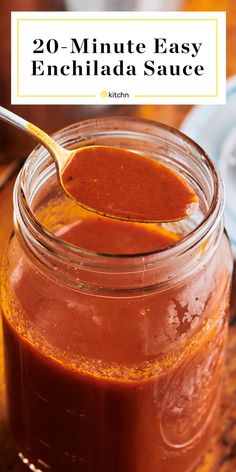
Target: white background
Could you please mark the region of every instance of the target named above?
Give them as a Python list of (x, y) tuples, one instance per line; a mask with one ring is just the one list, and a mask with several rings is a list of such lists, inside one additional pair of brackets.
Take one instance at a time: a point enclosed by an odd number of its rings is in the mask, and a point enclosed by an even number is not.
[[(12, 104), (97, 104), (180, 103), (198, 104), (203, 103), (225, 103), (225, 13), (206, 12), (52, 12), (13, 12), (12, 17)], [(71, 64), (72, 60), (77, 60), (79, 64), (85, 64), (88, 60), (92, 62), (97, 59), (101, 64), (115, 65), (122, 59), (125, 65), (132, 64), (136, 67), (136, 76), (71, 76), (32, 76), (32, 60), (43, 60), (45, 64), (58, 65)], [(126, 43), (130, 38), (134, 43), (146, 43), (146, 52), (142, 54), (70, 54), (71, 38), (76, 38), (80, 44), (85, 37), (92, 39), (97, 37), (97, 42)], [(144, 76), (144, 65), (145, 60), (154, 60), (156, 64), (203, 65), (205, 71), (203, 76), (159, 76), (155, 74), (151, 76)], [(168, 43), (203, 43), (197, 56), (193, 58), (190, 54), (154, 54), (154, 38), (166, 38)], [(45, 43), (51, 38), (55, 38), (59, 44), (60, 48), (56, 54), (51, 54), (46, 51), (42, 54), (32, 54), (35, 47), (33, 40), (37, 38), (42, 38)], [(110, 92), (123, 92), (129, 94), (129, 98), (102, 98), (100, 94), (103, 90)], [(207, 19), (218, 19), (218, 57), (216, 63), (216, 22)], [(218, 69), (218, 90), (216, 95), (216, 73)], [(92, 99), (81, 95), (96, 95)], [(146, 97), (136, 97), (136, 95), (146, 95)], [(136, 17), (137, 21), (127, 20)], [(124, 19), (118, 22), (115, 18)], [(101, 18), (95, 22), (93, 18)], [(60, 49), (65, 45), (68, 49)], [(178, 17), (179, 21), (172, 21)], [(49, 21), (56, 18), (58, 21)], [(28, 20), (34, 18), (33, 22)]]

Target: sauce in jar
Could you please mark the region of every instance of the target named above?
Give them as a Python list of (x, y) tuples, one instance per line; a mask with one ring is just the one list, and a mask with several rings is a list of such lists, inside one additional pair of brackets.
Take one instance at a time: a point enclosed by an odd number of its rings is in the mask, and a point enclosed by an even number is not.
[[(216, 178), (209, 173), (209, 180), (204, 182), (208, 162), (200, 174), (199, 188), (207, 190), (200, 197), (199, 211), (194, 217), (197, 221), (164, 225), (141, 224), (115, 220), (96, 215), (81, 209), (63, 195), (58, 187), (55, 174), (49, 174), (50, 158), (44, 158), (42, 148), (37, 158), (33, 155), (18, 181), (15, 194), (16, 234), (11, 240), (3, 266), (2, 303), (7, 387), (10, 427), (21, 458), (37, 471), (79, 472), (172, 472), (175, 468), (184, 472), (191, 472), (200, 458), (211, 432), (218, 408), (221, 377), (227, 328), (227, 311), (232, 261), (228, 242), (222, 228), (220, 202), (222, 188), (214, 201), (209, 193), (210, 183)], [(143, 144), (142, 123), (135, 122), (136, 140), (134, 149)], [(164, 130), (173, 140), (172, 131), (152, 124), (156, 136)], [(24, 196), (19, 183), (31, 178), (37, 160), (38, 166), (30, 185), (23, 185)], [(128, 124), (115, 119), (116, 127), (120, 125), (120, 135)], [(208, 215), (203, 224), (199, 214), (201, 210)], [(83, 128), (78, 130), (72, 127), (72, 133), (83, 134)], [(112, 124), (105, 119), (104, 126), (107, 131)], [(199, 161), (203, 167), (204, 160), (199, 154)], [(84, 132), (87, 140), (87, 124)]]

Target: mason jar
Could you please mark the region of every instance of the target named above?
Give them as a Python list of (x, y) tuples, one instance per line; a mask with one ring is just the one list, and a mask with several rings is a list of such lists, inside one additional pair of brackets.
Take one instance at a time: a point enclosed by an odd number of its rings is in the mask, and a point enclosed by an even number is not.
[[(108, 117), (77, 123), (56, 133), (54, 137), (60, 144), (71, 149), (83, 146), (99, 145), (114, 146), (137, 152), (166, 164), (185, 178), (199, 196), (199, 209), (189, 218), (175, 223), (161, 224), (158, 228), (176, 235), (172, 245), (147, 252), (116, 254), (109, 252), (109, 230), (103, 233), (108, 249), (100, 253), (86, 246), (86, 236), (91, 237), (91, 231), (85, 232), (85, 244), (81, 247), (62, 235), (76, 227), (75, 237), (79, 236), (84, 223), (91, 220), (92, 214), (83, 210), (65, 195), (58, 183), (54, 162), (46, 150), (40, 145), (29, 156), (16, 181), (14, 193), (14, 230), (2, 266), (2, 305), (7, 396), (10, 429), (21, 459), (34, 472), (154, 472), (193, 471), (205, 450), (218, 414), (223, 365), (227, 335), (229, 293), (232, 269), (232, 256), (223, 221), (224, 191), (221, 180), (212, 162), (199, 146), (180, 132), (158, 123), (122, 117)], [(151, 225), (141, 225), (145, 232), (151, 231)]]

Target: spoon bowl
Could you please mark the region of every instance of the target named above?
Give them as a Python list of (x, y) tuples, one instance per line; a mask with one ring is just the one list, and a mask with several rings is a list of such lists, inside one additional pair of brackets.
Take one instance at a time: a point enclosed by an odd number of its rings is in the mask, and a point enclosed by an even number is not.
[(112, 218), (143, 223), (158, 223), (179, 221), (192, 215), (198, 206), (198, 196), (184, 178), (168, 167), (141, 154), (114, 147), (97, 145), (84, 147), (73, 150), (65, 149), (46, 133), (36, 126), (4, 108), (0, 106), (0, 119), (10, 123), (29, 134), (42, 144), (49, 152), (55, 161), (59, 182), (64, 192), (80, 206), (90, 211)]

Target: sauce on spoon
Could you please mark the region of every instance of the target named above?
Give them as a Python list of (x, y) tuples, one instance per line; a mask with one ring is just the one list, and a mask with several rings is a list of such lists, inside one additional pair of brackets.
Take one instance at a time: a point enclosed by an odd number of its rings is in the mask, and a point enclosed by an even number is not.
[(163, 164), (135, 152), (115, 147), (93, 145), (74, 150), (68, 150), (64, 148), (45, 132), (33, 124), (4, 108), (0, 106), (0, 118), (30, 134), (42, 143), (48, 150), (56, 163), (59, 183), (70, 198), (74, 199), (80, 206), (99, 214), (123, 220), (142, 222), (164, 222), (181, 220), (191, 215), (198, 208), (198, 197), (189, 184), (176, 172)]
[(88, 146), (75, 151), (62, 170), (61, 180), (66, 192), (82, 206), (100, 214), (120, 219), (145, 222), (155, 222), (178, 221), (191, 215), (198, 206), (198, 199), (196, 194), (184, 178), (168, 167), (143, 155), (120, 148), (105, 146)]

